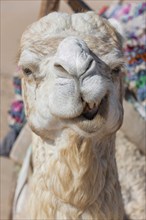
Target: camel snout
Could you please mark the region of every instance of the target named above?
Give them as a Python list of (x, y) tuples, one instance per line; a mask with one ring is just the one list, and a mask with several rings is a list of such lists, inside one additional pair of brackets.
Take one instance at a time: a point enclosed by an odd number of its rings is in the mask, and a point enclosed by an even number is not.
[(69, 75), (70, 76), (75, 76), (76, 78), (80, 78), (90, 67), (92, 63), (93, 59), (93, 58), (90, 53), (90, 51), (87, 45), (82, 39), (75, 37), (68, 37), (61, 41), (61, 42), (58, 47), (54, 61), (54, 67), (55, 73), (57, 73), (65, 76)]

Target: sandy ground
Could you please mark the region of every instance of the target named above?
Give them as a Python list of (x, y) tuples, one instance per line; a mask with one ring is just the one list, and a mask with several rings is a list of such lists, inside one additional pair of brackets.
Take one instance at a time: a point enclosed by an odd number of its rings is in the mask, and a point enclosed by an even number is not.
[[(15, 63), (17, 51), (18, 51), (20, 39), (23, 32), (28, 25), (37, 20), (39, 13), (40, 5), (41, 1), (39, 0), (1, 0), (1, 8), (0, 6), (1, 14), (1, 54), (0, 58), (1, 62), (1, 70), (0, 68), (1, 76), (1, 83), (0, 90), (1, 94), (0, 119), (1, 119), (0, 124), (0, 137), (2, 138), (7, 133), (8, 129), (7, 116), (7, 112), (9, 108), (11, 102), (14, 97), (13, 90), (12, 81), (12, 77), (16, 67), (16, 63)], [(93, 10), (97, 11), (104, 5), (109, 5), (115, 1), (111, 0), (113, 1), (85, 0), (85, 1)], [(72, 11), (66, 3), (62, 0), (60, 2), (60, 11), (65, 12), (72, 13)]]

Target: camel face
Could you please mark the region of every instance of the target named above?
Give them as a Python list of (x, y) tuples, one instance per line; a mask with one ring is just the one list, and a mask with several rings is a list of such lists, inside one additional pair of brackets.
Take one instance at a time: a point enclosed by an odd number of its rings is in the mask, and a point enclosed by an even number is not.
[(121, 70), (123, 62), (123, 56), (121, 50), (121, 37), (111, 25), (109, 22), (92, 12), (77, 14), (71, 16), (66, 14), (56, 13), (52, 13), (35, 23), (24, 32), (21, 42), (21, 47), (19, 65), (22, 69), (23, 75), (23, 93), (27, 118), (32, 130), (39, 135), (53, 138), (57, 135), (59, 131), (67, 127), (71, 127), (79, 132), (83, 134), (97, 134), (102, 132), (106, 135), (116, 131), (122, 123), (123, 112), (122, 107), (122, 96), (121, 92), (122, 80)]

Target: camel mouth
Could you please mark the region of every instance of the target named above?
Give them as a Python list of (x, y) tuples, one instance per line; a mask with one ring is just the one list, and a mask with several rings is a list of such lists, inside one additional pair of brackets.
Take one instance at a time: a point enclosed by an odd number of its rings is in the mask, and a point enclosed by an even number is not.
[(99, 104), (95, 103), (91, 105), (92, 104), (86, 103), (82, 114), (82, 115), (85, 119), (89, 120), (93, 120), (96, 116), (97, 114), (101, 114), (102, 112), (103, 106), (105, 106), (107, 102), (107, 98), (108, 98), (106, 94), (102, 99)]

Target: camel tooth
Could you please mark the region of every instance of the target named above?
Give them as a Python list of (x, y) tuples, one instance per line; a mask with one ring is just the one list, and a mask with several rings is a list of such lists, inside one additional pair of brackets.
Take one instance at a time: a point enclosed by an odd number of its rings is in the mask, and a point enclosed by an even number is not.
[(84, 107), (84, 111), (88, 111), (89, 109), (89, 105), (86, 103)]
[(94, 103), (94, 107), (95, 109), (98, 105), (98, 103)]
[(95, 104), (96, 103), (91, 102), (93, 103), (88, 103), (89, 108), (92, 109), (94, 108)]

